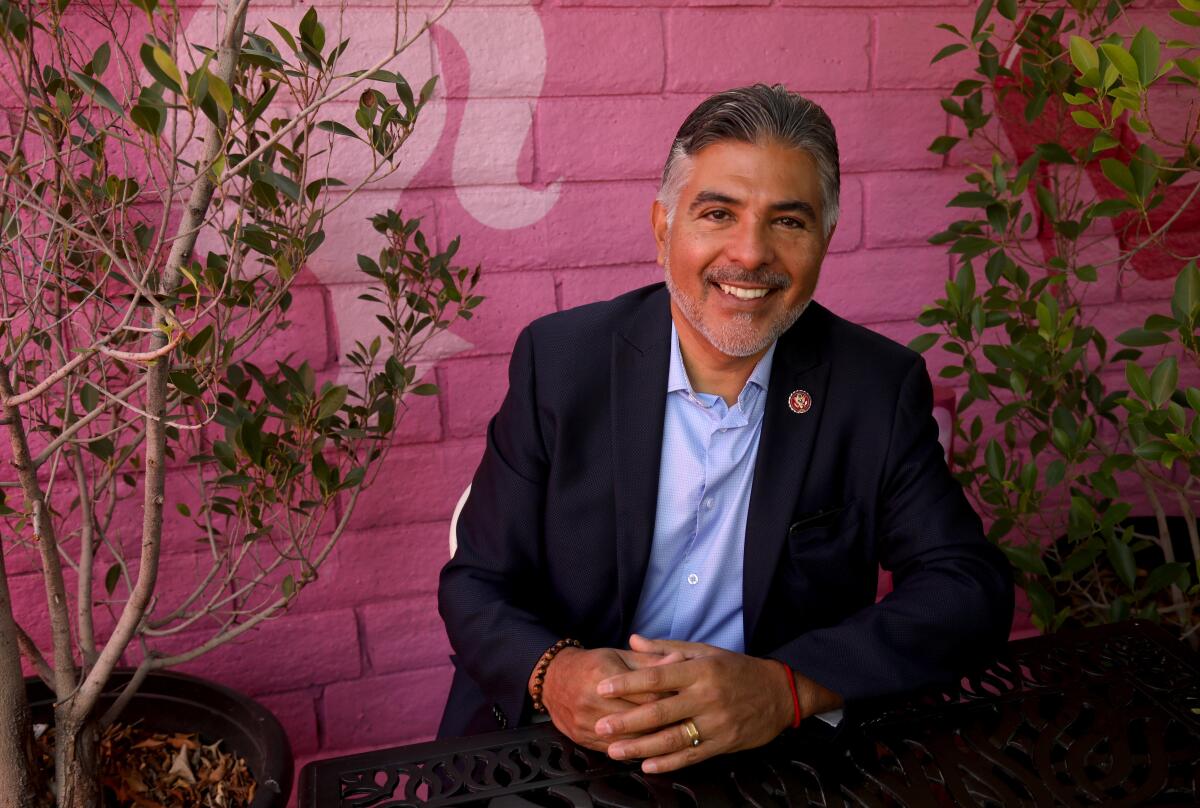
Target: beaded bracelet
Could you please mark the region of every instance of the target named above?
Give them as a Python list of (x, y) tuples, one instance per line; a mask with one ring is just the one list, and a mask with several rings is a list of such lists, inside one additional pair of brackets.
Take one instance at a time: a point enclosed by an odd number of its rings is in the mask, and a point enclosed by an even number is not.
[(533, 680), (530, 690), (533, 710), (540, 713), (547, 712), (542, 700), (542, 691), (547, 671), (551, 662), (557, 654), (567, 647), (581, 648), (582, 644), (577, 640), (569, 638), (559, 640), (542, 654), (535, 666)]

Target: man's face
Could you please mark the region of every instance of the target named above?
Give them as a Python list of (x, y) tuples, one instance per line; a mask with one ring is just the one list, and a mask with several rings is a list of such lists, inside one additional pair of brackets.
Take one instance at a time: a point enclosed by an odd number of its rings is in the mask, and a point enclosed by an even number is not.
[(670, 224), (663, 204), (656, 202), (651, 216), (658, 248), (658, 262), (664, 267), (677, 328), (691, 328), (722, 355), (740, 357), (759, 355), (795, 321), (813, 294), (828, 242), (821, 229), (822, 199), (816, 162), (805, 152), (773, 142), (762, 145), (722, 140), (695, 153)]

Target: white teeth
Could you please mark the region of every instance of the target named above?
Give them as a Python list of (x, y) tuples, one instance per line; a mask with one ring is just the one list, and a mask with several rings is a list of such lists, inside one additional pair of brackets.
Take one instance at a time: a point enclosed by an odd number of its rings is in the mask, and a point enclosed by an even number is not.
[(743, 288), (722, 284), (718, 284), (719, 288), (723, 291), (740, 299), (747, 300), (760, 298), (766, 295), (769, 290), (764, 288), (752, 289)]

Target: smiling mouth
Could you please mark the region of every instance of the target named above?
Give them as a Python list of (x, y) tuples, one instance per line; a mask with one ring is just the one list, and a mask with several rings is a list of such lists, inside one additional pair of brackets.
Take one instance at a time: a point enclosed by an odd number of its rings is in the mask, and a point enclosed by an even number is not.
[(754, 300), (764, 297), (774, 290), (760, 287), (756, 288), (749, 288), (734, 286), (727, 284), (716, 282), (714, 283), (722, 292), (742, 300)]

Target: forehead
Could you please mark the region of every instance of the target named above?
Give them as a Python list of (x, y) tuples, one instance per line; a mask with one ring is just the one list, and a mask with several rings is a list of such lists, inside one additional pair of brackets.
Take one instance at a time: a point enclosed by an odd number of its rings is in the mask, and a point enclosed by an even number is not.
[(691, 156), (691, 172), (683, 190), (684, 196), (693, 196), (698, 193), (717, 190), (741, 196), (755, 196), (799, 198), (815, 204), (819, 201), (819, 176), (816, 162), (808, 152), (773, 141), (762, 143), (749, 143), (725, 140), (710, 144)]

